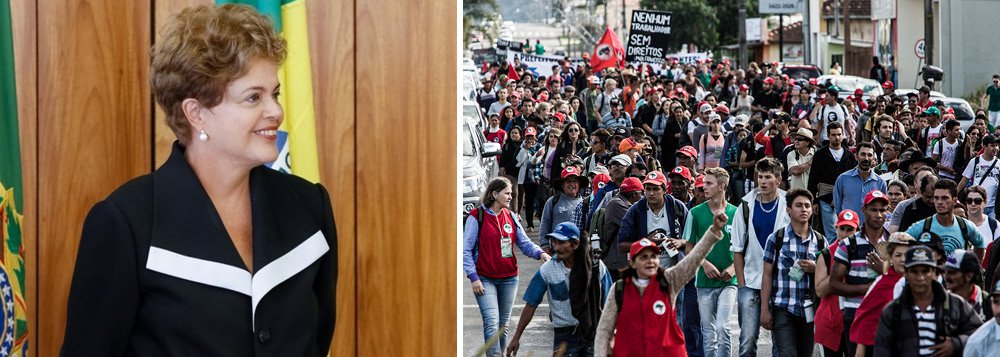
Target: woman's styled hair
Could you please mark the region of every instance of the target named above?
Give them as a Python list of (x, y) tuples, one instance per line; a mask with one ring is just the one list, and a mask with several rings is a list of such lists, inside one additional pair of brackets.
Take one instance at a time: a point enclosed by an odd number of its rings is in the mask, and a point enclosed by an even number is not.
[(486, 188), (480, 201), (482, 205), (488, 207), (492, 205), (496, 200), (494, 199), (493, 194), (502, 191), (508, 187), (512, 187), (511, 182), (507, 178), (503, 177), (497, 177), (490, 181)]
[(275, 29), (270, 19), (249, 6), (228, 4), (220, 6), (208, 5), (187, 8), (170, 18), (160, 31), (160, 37), (150, 51), (151, 61), (151, 89), (153, 96), (166, 115), (166, 122), (183, 146), (190, 142), (191, 129), (181, 105), (185, 99), (194, 98), (206, 107), (213, 107), (222, 102), (228, 83), (246, 74), (252, 61), (263, 59), (280, 65), (286, 57), (286, 42)]

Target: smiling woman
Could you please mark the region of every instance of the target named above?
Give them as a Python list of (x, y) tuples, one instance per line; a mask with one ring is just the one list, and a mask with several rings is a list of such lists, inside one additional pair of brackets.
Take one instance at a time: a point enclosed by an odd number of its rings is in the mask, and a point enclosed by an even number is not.
[(262, 166), (277, 159), (276, 132), (284, 117), (279, 95), (278, 67), (285, 58), (285, 42), (275, 31), (269, 19), (246, 6), (197, 6), (178, 13), (163, 27), (160, 41), (151, 50), (152, 93), (166, 114), (166, 122), (177, 138), (167, 162), (153, 173), (130, 181), (92, 208), (85, 221), (69, 299), (63, 355), (119, 355), (320, 356), (328, 353), (333, 333), (337, 271), (337, 239), (329, 196), (323, 186)]

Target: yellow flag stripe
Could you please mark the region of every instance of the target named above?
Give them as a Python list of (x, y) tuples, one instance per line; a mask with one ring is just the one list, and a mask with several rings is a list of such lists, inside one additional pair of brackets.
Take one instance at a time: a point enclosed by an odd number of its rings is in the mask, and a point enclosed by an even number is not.
[(285, 110), (285, 120), (282, 126), (288, 133), (289, 149), (291, 157), (291, 172), (312, 182), (320, 182), (320, 177), (314, 106), (306, 8), (305, 0), (298, 0), (282, 5), (281, 9), (282, 25), (282, 35), (287, 43), (287, 58), (279, 73), (283, 93), (281, 102)]

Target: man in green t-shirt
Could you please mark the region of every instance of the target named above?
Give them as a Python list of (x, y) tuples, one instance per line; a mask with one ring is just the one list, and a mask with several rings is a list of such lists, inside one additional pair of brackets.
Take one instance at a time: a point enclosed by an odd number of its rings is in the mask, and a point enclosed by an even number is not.
[[(989, 123), (995, 127), (999, 124), (1000, 118), (1000, 73), (998, 73), (993, 75), (992, 80), (992, 85), (988, 86), (981, 98), (981, 107), (986, 107), (989, 115)], [(989, 97), (988, 107), (985, 103), (987, 96)]]
[(701, 264), (697, 272), (695, 284), (697, 292), (705, 357), (729, 356), (731, 349), (730, 336), (732, 331), (726, 326), (735, 304), (738, 291), (733, 256), (730, 246), (730, 229), (737, 207), (727, 202), (725, 195), (729, 180), (729, 174), (723, 168), (707, 168), (704, 172), (704, 191), (707, 201), (692, 208), (688, 214), (683, 235), (687, 242), (687, 252), (692, 251), (693, 247), (712, 225), (715, 213), (724, 211), (729, 218), (721, 241), (715, 245)]

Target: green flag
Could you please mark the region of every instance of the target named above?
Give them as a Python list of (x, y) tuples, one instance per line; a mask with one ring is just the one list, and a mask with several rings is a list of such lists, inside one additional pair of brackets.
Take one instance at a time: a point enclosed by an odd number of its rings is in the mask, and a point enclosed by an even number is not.
[(17, 108), (11, 12), (9, 0), (0, 0), (0, 356), (14, 356), (23, 357), (28, 355), (28, 341), (27, 308), (24, 298), (25, 269), (23, 257), (22, 232), (23, 218), (21, 210), (23, 193)]

